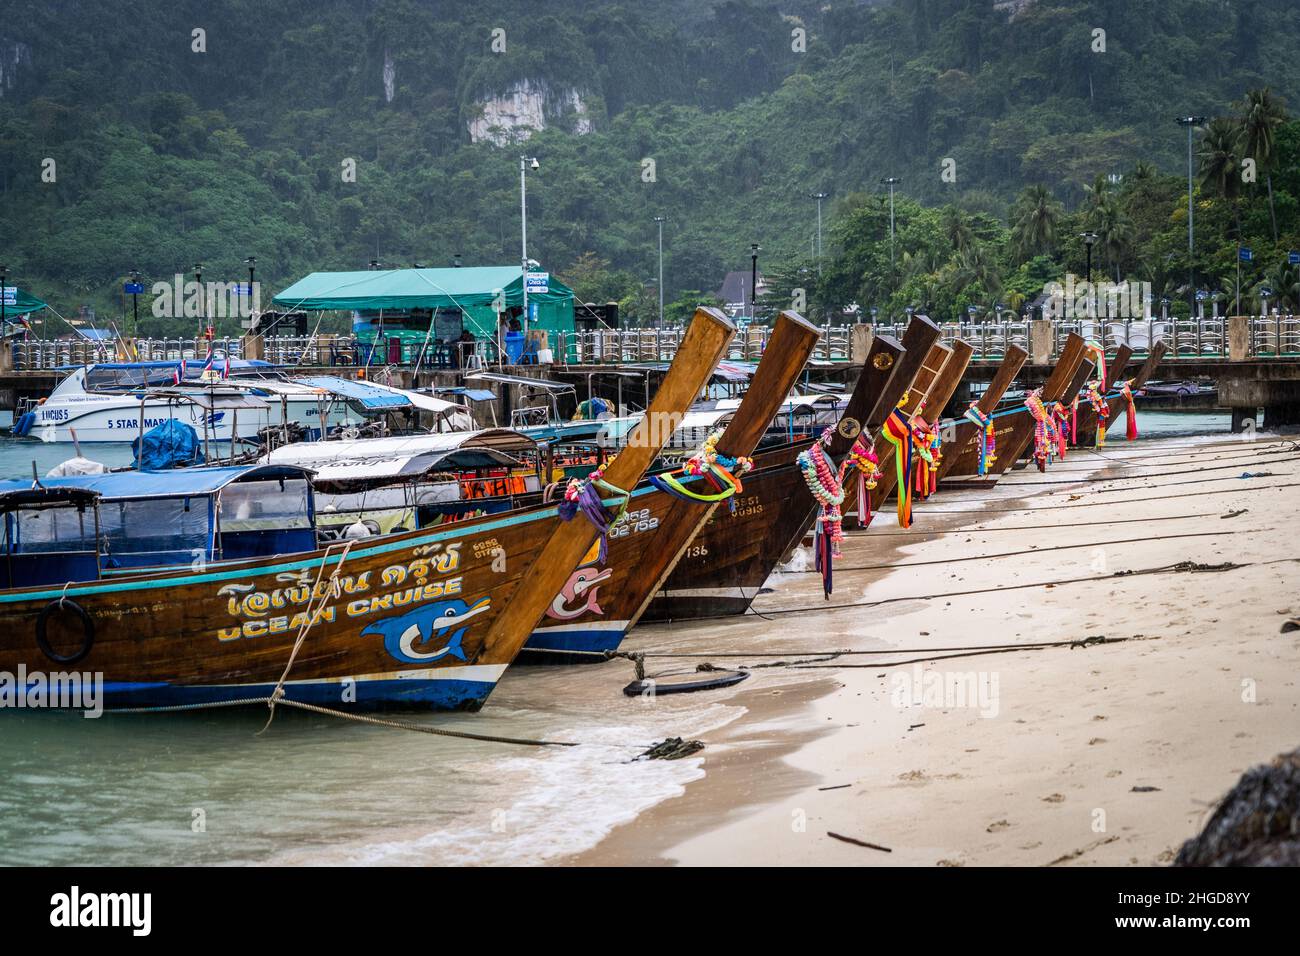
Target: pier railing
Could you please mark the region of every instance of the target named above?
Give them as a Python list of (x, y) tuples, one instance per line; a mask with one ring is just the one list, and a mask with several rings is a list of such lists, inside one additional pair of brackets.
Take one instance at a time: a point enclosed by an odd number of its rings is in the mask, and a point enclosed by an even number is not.
[[(493, 342), (484, 341), (447, 344), (391, 343), (373, 348), (348, 336), (264, 336), (263, 358), (276, 366), (386, 366), (436, 368), (485, 368), (498, 362)], [(1109, 355), (1126, 343), (1138, 357), (1145, 355), (1157, 340), (1166, 343), (1166, 361), (1224, 359), (1229, 357), (1229, 319), (1209, 317), (1186, 319), (1063, 320), (1052, 323), (1052, 349), (1057, 354), (1071, 331), (1103, 346)], [(83, 340), (11, 340), (15, 371), (37, 371), (112, 361), (202, 361), (208, 350), (208, 340), (201, 338), (135, 339), (133, 354), (125, 354), (118, 343)], [(685, 333), (681, 328), (613, 329), (567, 333), (550, 344), (554, 362), (569, 366), (671, 361)], [(1029, 321), (1015, 320), (941, 322), (942, 341), (949, 343), (960, 338), (972, 344), (975, 360), (998, 361), (1013, 344), (1032, 353)], [(1248, 317), (1246, 356), (1253, 359), (1300, 358), (1300, 315), (1278, 313)], [(848, 362), (851, 357), (855, 326), (825, 326), (813, 358), (825, 362)], [(726, 355), (731, 361), (758, 361), (767, 345), (770, 328), (756, 325), (739, 330)], [(244, 358), (242, 339), (219, 338), (212, 345), (220, 357)], [(906, 322), (875, 322), (874, 331), (902, 337)]]

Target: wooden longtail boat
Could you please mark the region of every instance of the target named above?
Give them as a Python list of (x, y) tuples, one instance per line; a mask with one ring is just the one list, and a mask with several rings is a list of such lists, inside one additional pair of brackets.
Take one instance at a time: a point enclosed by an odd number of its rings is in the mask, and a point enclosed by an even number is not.
[[(573, 568), (598, 537), (595, 525), (580, 515), (566, 522), (553, 504), (487, 516), (436, 528), (335, 544), (316, 552), (64, 584), (59, 583), (57, 559), (98, 561), (97, 522), (76, 521), (95, 509), (93, 494), (63, 501), (38, 488), (0, 497), (7, 528), (15, 528), (31, 510), (48, 523), (55, 508), (76, 510), (65, 528), (93, 528), (62, 554), (14, 554), (11, 534), (8, 561), (48, 566), (47, 584), (0, 592), (0, 671), (34, 673), (71, 670), (102, 675), (105, 703), (111, 707), (201, 704), (265, 697), (278, 690), (291, 699), (347, 708), (414, 707), (475, 710), (482, 705)], [(629, 444), (603, 474), (607, 487), (631, 487), (639, 480), (682, 415), (709, 378), (736, 330), (715, 310), (700, 310), (693, 319), (663, 384)]]
[[(1149, 380), (1162, 359), (1167, 347), (1163, 341), (1156, 341), (1134, 378), (1126, 380), (1122, 377), (1132, 357), (1132, 349), (1125, 345), (1119, 348), (1107, 371), (1107, 381), (1103, 392), (1108, 410), (1107, 429), (1113, 428), (1121, 411), (1128, 414), (1131, 395), (1141, 389)], [(1076, 426), (1074, 430), (1075, 444), (1080, 447), (1094, 446), (1097, 436), (1097, 413), (1090, 400), (1081, 399), (1078, 406)], [(1131, 425), (1130, 431), (1136, 433), (1136, 420)], [(1126, 385), (1128, 390), (1127, 395), (1124, 390)]]
[[(936, 423), (961, 382), (973, 354), (973, 346), (958, 339), (946, 352), (941, 366), (934, 370), (923, 368), (909, 392), (907, 403), (898, 410), (901, 420), (910, 424), (912, 434), (917, 436), (923, 424), (926, 431), (937, 435)], [(883, 503), (894, 493), (899, 491), (897, 454), (894, 445), (886, 443), (883, 448), (877, 447), (880, 472), (872, 497), (874, 501)], [(931, 488), (937, 477), (937, 470), (935, 476), (924, 483)], [(925, 490), (916, 500), (923, 500), (930, 492)], [(919, 451), (913, 450), (913, 468)], [(915, 476), (908, 474), (905, 479), (911, 483)], [(851, 489), (846, 492), (846, 502), (850, 493)], [(942, 466), (942, 456), (938, 465)]]
[(794, 312), (782, 312), (742, 402), (716, 442), (714, 464), (727, 470), (716, 483), (699, 478), (673, 478), (677, 491), (663, 475), (635, 490), (624, 516), (610, 526), (605, 560), (589, 552), (550, 601), (522, 653), (522, 660), (542, 663), (591, 661), (594, 654), (616, 648), (697, 534), (717, 510), (728, 511), (732, 505), (725, 486), (732, 474), (737, 480), (736, 496), (748, 498), (749, 477), (737, 471), (735, 462), (750, 456), (803, 370), (819, 339), (819, 330)]
[[(778, 563), (796, 547), (812, 527), (819, 512), (796, 463), (799, 453), (812, 445), (805, 440), (764, 451), (755, 456), (755, 469), (747, 476), (735, 510), (718, 509), (683, 554), (661, 590), (649, 604), (641, 619), (647, 621), (676, 620), (744, 613)], [(862, 431), (874, 435), (910, 383), (941, 331), (929, 319), (916, 315), (905, 332), (903, 344), (883, 334), (873, 339), (862, 371), (827, 448), (827, 456), (837, 461), (845, 457)]]
[[(1028, 358), (1027, 350), (1013, 344), (1009, 345), (1002, 361), (985, 391), (968, 412), (953, 424), (951, 436), (945, 439), (943, 458), (939, 466), (938, 477), (942, 481), (958, 460), (973, 455), (978, 463), (985, 440), (985, 426), (977, 423), (987, 419), (996, 409)], [(977, 473), (982, 475), (986, 469), (977, 467)]]
[[(999, 475), (1012, 465), (1033, 442), (1035, 433), (1035, 418), (1023, 403), (1013, 407), (993, 412), (997, 459), (987, 470), (987, 475)], [(1041, 391), (1041, 401), (1049, 410), (1056, 401), (1070, 401), (1091, 372), (1093, 364), (1085, 359), (1086, 345), (1084, 339), (1071, 332), (1050, 376)], [(956, 482), (979, 474), (979, 450), (975, 445), (959, 449), (951, 458), (952, 463), (947, 470), (947, 479), (941, 470), (940, 481)]]

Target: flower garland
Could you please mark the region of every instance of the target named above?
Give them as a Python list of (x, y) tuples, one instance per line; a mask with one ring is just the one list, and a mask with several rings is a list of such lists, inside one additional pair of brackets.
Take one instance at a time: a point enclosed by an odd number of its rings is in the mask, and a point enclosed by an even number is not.
[[(742, 456), (733, 458), (718, 452), (716, 447), (722, 432), (714, 431), (709, 434), (700, 450), (693, 455), (677, 471), (651, 476), (650, 481), (657, 488), (681, 498), (703, 503), (714, 503), (729, 499), (733, 513), (736, 507), (735, 495), (744, 490), (739, 476), (752, 469), (752, 459)], [(696, 491), (678, 479), (677, 475), (703, 478), (714, 488), (713, 492)]]
[(834, 430), (828, 427), (810, 447), (798, 455), (797, 464), (812, 495), (820, 508), (814, 532), (814, 548), (815, 568), (822, 573), (824, 593), (828, 598), (833, 588), (832, 561), (842, 556), (839, 546), (844, 539), (842, 506), (846, 497), (847, 478), (851, 470), (858, 475), (859, 515), (866, 514), (865, 524), (871, 521), (869, 491), (875, 488), (879, 474), (878, 459), (873, 447), (859, 435), (848, 455), (836, 471), (823, 449), (831, 440)]
[(996, 442), (993, 415), (981, 413), (977, 402), (973, 402), (964, 414), (964, 418), (976, 426), (979, 440), (979, 453), (978, 474), (982, 476), (986, 475), (989, 467), (996, 462)]
[[(595, 526), (599, 535), (599, 562), (604, 563), (607, 558), (608, 529), (623, 516), (627, 509), (631, 493), (604, 481), (605, 472), (615, 459), (616, 455), (582, 479), (572, 478), (566, 485), (562, 502), (558, 505), (558, 513), (562, 520), (570, 521), (580, 512)], [(604, 504), (601, 492), (621, 499), (615, 511), (611, 514)], [(548, 499), (551, 488), (547, 488)]]
[(919, 414), (912, 418), (911, 433), (914, 453), (912, 477), (914, 495), (922, 501), (936, 491), (938, 469), (942, 460), (940, 431), (937, 421), (932, 425)]
[(1054, 413), (1046, 408), (1041, 397), (1041, 388), (1028, 393), (1023, 403), (1035, 421), (1033, 458), (1040, 472), (1045, 471), (1061, 438), (1054, 420)]

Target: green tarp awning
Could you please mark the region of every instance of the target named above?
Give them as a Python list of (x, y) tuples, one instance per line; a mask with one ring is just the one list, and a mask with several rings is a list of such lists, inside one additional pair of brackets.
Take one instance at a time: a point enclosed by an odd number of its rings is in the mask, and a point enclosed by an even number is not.
[(8, 286), (3, 289), (4, 311), (6, 317), (16, 316), (36, 311), (47, 307), (47, 304), (19, 288), (12, 286)]
[[(319, 272), (308, 275), (273, 297), (273, 305), (284, 309), (321, 310), (352, 310), (462, 308), (491, 306), (498, 293), (504, 293), (505, 306), (522, 306), (522, 273), (519, 267), (500, 266), (351, 272)], [(548, 291), (543, 293), (529, 292), (529, 302), (548, 303), (572, 301), (573, 291), (551, 276)]]

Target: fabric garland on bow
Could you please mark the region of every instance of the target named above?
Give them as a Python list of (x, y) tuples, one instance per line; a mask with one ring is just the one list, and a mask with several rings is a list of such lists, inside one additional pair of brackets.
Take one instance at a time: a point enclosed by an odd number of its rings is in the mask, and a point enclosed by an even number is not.
[[(713, 503), (729, 500), (732, 512), (736, 509), (735, 495), (744, 490), (739, 476), (752, 469), (752, 460), (745, 457), (732, 458), (718, 452), (716, 446), (721, 436), (721, 432), (713, 432), (708, 437), (699, 451), (684, 463), (683, 467), (675, 471), (651, 476), (650, 481), (653, 486), (677, 497), (702, 503)], [(677, 475), (703, 478), (713, 488), (712, 492), (697, 491), (679, 479)]]
[(1138, 438), (1138, 430), (1135, 406), (1130, 381), (1125, 381), (1120, 386), (1120, 396), (1126, 401), (1126, 416), (1127, 420), (1126, 439), (1132, 441)]
[(823, 446), (829, 444), (834, 430), (827, 427), (816, 442), (798, 455), (797, 464), (814, 499), (818, 503), (819, 512), (814, 531), (814, 568), (822, 574), (824, 594), (828, 598), (833, 590), (832, 561), (841, 555), (839, 545), (844, 539), (842, 506), (845, 499), (848, 473), (851, 468), (858, 474), (859, 515), (866, 511), (866, 524), (871, 521), (869, 491), (874, 488), (879, 471), (877, 457), (869, 442), (864, 442), (861, 433), (837, 471), (827, 457)]
[(897, 515), (900, 528), (905, 529), (911, 527), (912, 499), (912, 488), (909, 480), (912, 467), (912, 439), (910, 426), (899, 408), (895, 408), (884, 423), (883, 434), (885, 438), (894, 448), (894, 457), (897, 480)]
[(989, 468), (996, 460), (996, 441), (992, 415), (981, 412), (977, 402), (972, 402), (963, 417), (975, 425), (977, 429), (978, 447), (979, 452), (978, 475), (985, 476)]
[[(622, 517), (627, 509), (631, 493), (606, 482), (603, 477), (604, 471), (613, 460), (612, 457), (605, 465), (592, 472), (584, 479), (571, 478), (565, 487), (564, 499), (557, 507), (560, 518), (567, 522), (580, 513), (590, 521), (599, 534), (599, 562), (604, 563), (607, 557), (608, 534), (610, 527)], [(601, 493), (621, 499), (613, 513), (606, 507)], [(548, 500), (554, 486), (547, 489)]]

